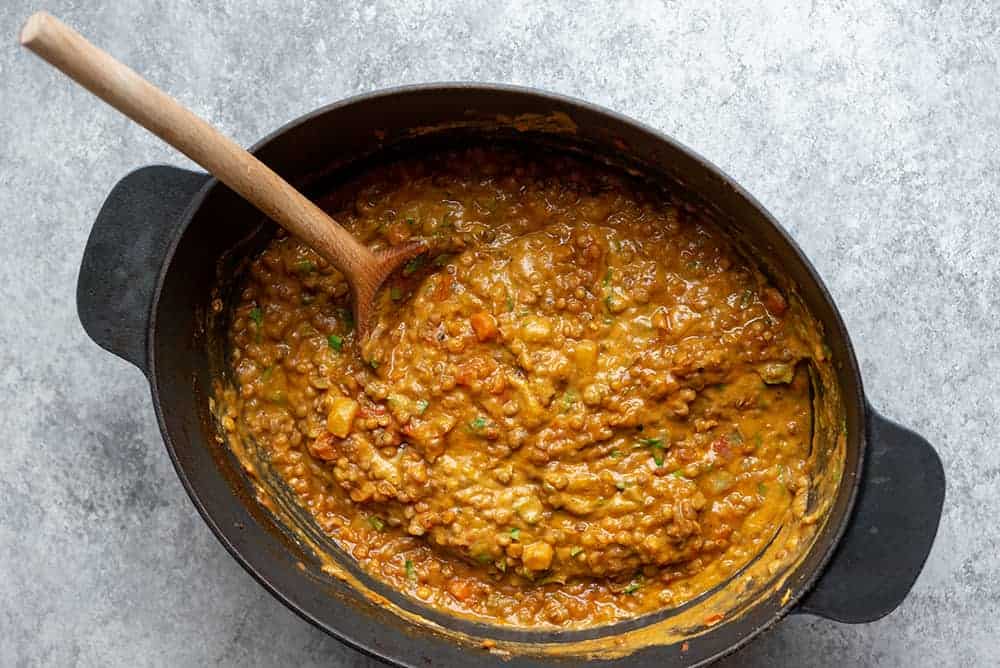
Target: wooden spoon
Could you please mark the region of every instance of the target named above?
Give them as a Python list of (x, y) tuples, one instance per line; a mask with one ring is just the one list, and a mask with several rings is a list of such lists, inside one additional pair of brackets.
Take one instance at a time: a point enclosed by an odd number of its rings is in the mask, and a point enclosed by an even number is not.
[(46, 12), (38, 12), (27, 20), (20, 34), (19, 42), (94, 94), (192, 159), (280, 225), (306, 243), (343, 273), (352, 291), (354, 316), (358, 328), (359, 342), (363, 342), (368, 333), (377, 291), (391, 273), (403, 263), (427, 249), (422, 241), (394, 247), (375, 253), (359, 242), (328, 215), (255, 157), (170, 96), (147, 81), (133, 70), (89, 42), (77, 32)]

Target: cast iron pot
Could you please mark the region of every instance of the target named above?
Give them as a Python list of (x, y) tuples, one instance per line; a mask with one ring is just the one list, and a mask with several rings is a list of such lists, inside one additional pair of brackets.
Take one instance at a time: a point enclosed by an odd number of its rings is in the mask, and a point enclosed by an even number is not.
[[(418, 148), (428, 141), (511, 140), (565, 145), (585, 152), (623, 155), (712, 205), (779, 262), (825, 330), (841, 388), (848, 435), (844, 473), (827, 521), (809, 551), (785, 581), (790, 595), (761, 600), (729, 621), (698, 631), (685, 644), (651, 644), (619, 660), (632, 664), (667, 666), (705, 664), (737, 649), (790, 612), (813, 614), (848, 623), (870, 622), (887, 614), (902, 602), (923, 566), (936, 533), (944, 497), (944, 472), (934, 449), (921, 437), (880, 416), (866, 401), (852, 344), (835, 305), (807, 258), (765, 209), (721, 171), (670, 138), (619, 115), (582, 102), (536, 91), (503, 86), (449, 84), (401, 88), (365, 95), (322, 108), (283, 127), (252, 149), (259, 158), (306, 192), (318, 193), (331, 175), (358, 168), (402, 147)], [(254, 499), (252, 488), (235, 459), (218, 443), (209, 405), (225, 321), (209, 317), (213, 286), (225, 297), (241, 260), (260, 249), (275, 227), (226, 187), (205, 174), (164, 166), (150, 166), (134, 171), (116, 185), (99, 214), (86, 247), (78, 283), (78, 312), (85, 330), (102, 347), (139, 367), (148, 379), (163, 439), (181, 482), (206, 522), (233, 557), (279, 600), (312, 624), (367, 654), (400, 665), (466, 666), (471, 661), (509, 666), (577, 664), (581, 657), (542, 657), (528, 653), (503, 658), (476, 648), (476, 637), (554, 645), (619, 633), (654, 620), (655, 615), (593, 631), (537, 632), (502, 629), (431, 613), (368, 578), (347, 558), (343, 564), (375, 591), (446, 628), (460, 630), (470, 642), (402, 617), (320, 570), (318, 560)], [(556, 118), (550, 129), (516, 119)], [(576, 131), (565, 132), (568, 119)]]

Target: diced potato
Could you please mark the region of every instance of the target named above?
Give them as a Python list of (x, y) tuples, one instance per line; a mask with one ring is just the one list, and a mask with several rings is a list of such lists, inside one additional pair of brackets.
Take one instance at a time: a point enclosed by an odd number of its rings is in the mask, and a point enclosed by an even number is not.
[(584, 373), (592, 371), (596, 365), (598, 350), (596, 342), (591, 340), (582, 340), (576, 344), (573, 355), (579, 371)]
[(546, 542), (538, 541), (529, 544), (524, 547), (522, 561), (526, 568), (533, 571), (543, 571), (548, 569), (552, 563), (554, 551), (552, 546)]
[(530, 524), (535, 524), (541, 519), (543, 511), (542, 503), (539, 499), (532, 495), (523, 498), (514, 503), (514, 507), (521, 519)]
[(351, 431), (354, 421), (359, 409), (358, 403), (352, 399), (344, 397), (336, 397), (331, 403), (327, 419), (327, 430), (339, 438), (344, 438), (348, 436)]
[(529, 316), (524, 319), (522, 326), (522, 334), (526, 341), (533, 342), (545, 342), (551, 337), (552, 329), (549, 319), (538, 316)]

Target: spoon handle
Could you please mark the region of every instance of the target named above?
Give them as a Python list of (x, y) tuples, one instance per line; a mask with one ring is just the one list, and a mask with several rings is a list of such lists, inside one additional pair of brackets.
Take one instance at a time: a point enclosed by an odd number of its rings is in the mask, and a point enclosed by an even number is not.
[(97, 96), (192, 159), (287, 230), (301, 239), (341, 270), (352, 284), (364, 278), (378, 262), (374, 254), (324, 212), (273, 171), (232, 140), (131, 69), (88, 41), (77, 32), (46, 12), (38, 12), (28, 19), (20, 34), (19, 42)]

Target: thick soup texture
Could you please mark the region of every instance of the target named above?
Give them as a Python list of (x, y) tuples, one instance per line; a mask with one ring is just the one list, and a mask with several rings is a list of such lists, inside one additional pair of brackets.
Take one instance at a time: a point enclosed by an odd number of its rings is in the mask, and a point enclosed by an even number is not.
[(797, 301), (770, 283), (697, 208), (601, 166), (558, 155), (474, 148), (385, 164), (346, 184), (320, 203), (372, 248), (425, 238), (432, 250), (406, 265), (381, 294), (374, 336), (360, 351), (343, 276), (295, 238), (279, 235), (253, 262), (230, 324), (233, 385), (225, 394), (221, 422), (232, 438), (252, 439), (320, 526), (369, 573), (433, 607), (495, 623), (523, 626), (588, 627), (682, 604), (728, 578), (762, 551), (783, 525), (807, 522), (811, 412), (808, 362), (818, 344), (812, 322)]

